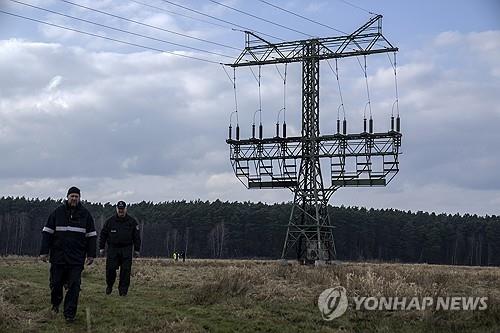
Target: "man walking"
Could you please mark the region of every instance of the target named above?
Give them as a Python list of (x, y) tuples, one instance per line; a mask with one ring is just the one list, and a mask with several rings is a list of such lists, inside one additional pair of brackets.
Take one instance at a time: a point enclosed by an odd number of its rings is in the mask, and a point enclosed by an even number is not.
[(68, 289), (64, 298), (64, 316), (67, 322), (73, 322), (76, 315), (81, 282), (81, 277), (86, 257), (88, 266), (92, 264), (96, 255), (96, 232), (93, 219), (90, 213), (80, 202), (80, 190), (76, 187), (71, 187), (67, 193), (67, 200), (50, 215), (46, 224), (42, 231), (42, 243), (40, 253), (41, 258), (45, 263), (50, 257), (50, 282), (52, 311), (58, 314), (60, 305), (63, 299), (63, 285), (67, 285)]
[(139, 256), (141, 242), (139, 228), (138, 224), (134, 218), (127, 214), (127, 207), (125, 201), (119, 201), (116, 206), (116, 214), (108, 219), (105, 223), (101, 232), (99, 244), (100, 253), (102, 256), (107, 242), (108, 245), (106, 263), (106, 281), (107, 285), (106, 292), (107, 295), (111, 294), (114, 283), (116, 279), (116, 270), (120, 267), (120, 276), (118, 288), (120, 296), (126, 296), (130, 285), (130, 277), (132, 261), (132, 254), (134, 253), (136, 257)]

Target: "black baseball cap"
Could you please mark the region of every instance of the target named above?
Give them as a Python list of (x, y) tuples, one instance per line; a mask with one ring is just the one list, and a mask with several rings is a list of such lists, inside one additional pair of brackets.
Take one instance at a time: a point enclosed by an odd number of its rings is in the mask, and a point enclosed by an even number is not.
[(117, 205), (115, 206), (120, 209), (126, 208), (127, 205), (126, 204), (124, 201), (118, 201)]

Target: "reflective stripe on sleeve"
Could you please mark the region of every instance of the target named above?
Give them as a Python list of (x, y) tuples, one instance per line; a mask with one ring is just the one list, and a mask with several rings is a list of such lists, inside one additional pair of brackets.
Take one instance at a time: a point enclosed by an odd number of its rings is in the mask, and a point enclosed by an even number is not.
[(83, 233), (85, 234), (86, 233), (86, 229), (85, 228), (81, 228), (68, 226), (56, 226), (56, 231), (67, 231)]
[(54, 230), (48, 227), (44, 227), (42, 230), (42, 232), (46, 232), (52, 234), (55, 232)]
[(85, 237), (86, 236), (87, 237), (92, 237), (97, 236), (97, 235), (96, 231), (91, 231), (93, 232), (86, 233)]

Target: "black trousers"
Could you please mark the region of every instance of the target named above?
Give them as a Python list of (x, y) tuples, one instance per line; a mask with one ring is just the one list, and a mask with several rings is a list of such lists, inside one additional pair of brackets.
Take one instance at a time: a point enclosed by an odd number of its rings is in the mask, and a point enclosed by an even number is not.
[(118, 289), (120, 294), (127, 294), (129, 287), (130, 283), (130, 279), (132, 260), (132, 251), (133, 247), (129, 246), (118, 248), (109, 246), (107, 251), (106, 270), (106, 282), (109, 287), (112, 287), (116, 279), (116, 272), (119, 267), (120, 271), (119, 282)]
[(83, 265), (51, 264), (50, 271), (51, 302), (53, 306), (59, 307), (63, 299), (63, 286), (66, 284), (68, 288), (64, 300), (64, 316), (68, 318), (74, 318), (76, 314), (81, 283), (81, 274), (83, 270)]

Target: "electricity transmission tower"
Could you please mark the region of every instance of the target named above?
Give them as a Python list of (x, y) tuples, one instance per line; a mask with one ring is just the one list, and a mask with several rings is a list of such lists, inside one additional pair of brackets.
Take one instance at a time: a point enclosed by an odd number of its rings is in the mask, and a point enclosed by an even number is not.
[(394, 114), (391, 118), (391, 130), (387, 132), (373, 132), (373, 121), (370, 115), (368, 131), (366, 117), (364, 121), (364, 132), (356, 134), (347, 134), (347, 120), (337, 120), (337, 133), (329, 135), (320, 135), (319, 65), (321, 60), (370, 55), (398, 51), (382, 34), (382, 15), (377, 15), (349, 35), (324, 38), (316, 38), (287, 42), (271, 43), (251, 32), (245, 31), (245, 48), (231, 67), (254, 66), (298, 62), (302, 63), (302, 125), (301, 136), (287, 137), (285, 122), (281, 135), (277, 124), (275, 137), (263, 138), (262, 123), (259, 127), (259, 134), (256, 138), (254, 124), (252, 138), (240, 139), (238, 124), (236, 128), (236, 138), (232, 139), (232, 125), (229, 130), (230, 159), (236, 176), (249, 188), (289, 188), (295, 194), (282, 253), (282, 259), (286, 258), (290, 249), (295, 248), (297, 259), (306, 263), (331, 261), (336, 257), (332, 226), (327, 209), (329, 198), (339, 187), (385, 186), (399, 171), (398, 155), (401, 144), (400, 119), (398, 113), (394, 129)]

